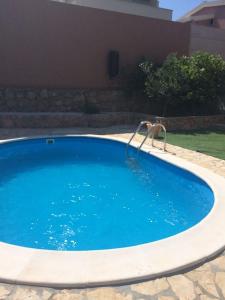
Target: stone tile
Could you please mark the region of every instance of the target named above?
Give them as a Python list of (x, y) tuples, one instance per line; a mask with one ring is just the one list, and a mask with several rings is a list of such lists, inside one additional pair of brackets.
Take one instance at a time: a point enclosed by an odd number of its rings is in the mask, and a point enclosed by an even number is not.
[(74, 293), (68, 290), (64, 290), (60, 292), (55, 294), (51, 297), (51, 300), (84, 300), (84, 297), (83, 292), (82, 290), (80, 294)]
[(41, 294), (41, 299), (44, 300), (49, 300), (50, 296), (51, 297), (52, 294), (53, 293), (48, 290), (44, 289), (43, 290)]
[(210, 272), (212, 271), (211, 267), (209, 263), (207, 263), (203, 265), (185, 274), (187, 277), (193, 281), (198, 281), (202, 274), (202, 272)]
[(110, 288), (97, 288), (99, 289), (92, 290), (86, 293), (86, 296), (87, 300), (135, 300), (137, 299), (133, 299), (132, 295), (131, 294), (127, 294), (119, 293), (116, 289)]
[(218, 298), (212, 298), (206, 295), (202, 295), (201, 297), (200, 295), (200, 300), (218, 300)]
[(200, 272), (205, 271), (212, 271), (210, 264), (208, 262), (206, 263), (195, 269), (195, 270)]
[(175, 300), (175, 298), (171, 296), (160, 296), (159, 295), (158, 300)]
[(177, 275), (172, 277), (167, 278), (168, 281), (174, 293), (175, 293), (179, 300), (194, 300), (196, 297), (194, 289), (194, 285), (193, 282), (186, 278), (185, 276), (181, 275)]
[(202, 272), (201, 278), (199, 278), (198, 282), (200, 286), (210, 294), (213, 296), (218, 297), (219, 297), (215, 284), (214, 279), (215, 279), (215, 275), (211, 272)]
[(199, 296), (204, 295), (203, 291), (197, 286), (195, 289), (195, 292), (197, 296)]
[(217, 274), (216, 272), (215, 281), (217, 285), (220, 289), (224, 297), (225, 297), (225, 272), (218, 272)]
[(40, 297), (35, 289), (29, 288), (18, 287), (15, 292), (14, 292), (12, 296), (12, 300), (42, 300), (42, 298)]
[(153, 296), (159, 293), (168, 289), (169, 287), (169, 285), (165, 278), (161, 278), (163, 279), (159, 279), (152, 281), (146, 282), (134, 285), (131, 286), (131, 290), (135, 292), (139, 293), (143, 295)]
[(9, 287), (4, 285), (0, 285), (0, 300), (4, 300), (7, 299), (7, 298), (11, 291)]
[(190, 272), (186, 274), (188, 278), (196, 282), (206, 291), (213, 296), (217, 297), (219, 296), (216, 288), (214, 278), (215, 280), (215, 275), (212, 271), (208, 263), (207, 265), (205, 265), (203, 269), (199, 268)]
[(225, 270), (225, 256), (221, 256), (211, 261), (210, 264), (216, 267), (221, 270)]

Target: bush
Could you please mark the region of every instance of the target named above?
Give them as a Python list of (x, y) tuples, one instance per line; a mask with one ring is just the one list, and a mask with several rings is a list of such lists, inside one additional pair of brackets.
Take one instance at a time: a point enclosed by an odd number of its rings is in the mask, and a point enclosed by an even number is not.
[(218, 113), (225, 102), (225, 62), (220, 56), (202, 52), (198, 52), (189, 57), (178, 57), (174, 54), (169, 56), (161, 66), (155, 66), (152, 62), (146, 61), (140, 64), (141, 69), (146, 76), (145, 87), (145, 91), (151, 101), (160, 106), (161, 110), (160, 114), (164, 116), (169, 115), (202, 115)]

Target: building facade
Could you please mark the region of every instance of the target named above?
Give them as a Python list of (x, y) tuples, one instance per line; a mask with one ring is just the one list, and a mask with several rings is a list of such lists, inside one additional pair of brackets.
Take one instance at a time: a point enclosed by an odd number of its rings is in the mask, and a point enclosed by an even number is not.
[(69, 4), (77, 6), (80, 6), (100, 9), (103, 10), (134, 15), (165, 20), (172, 20), (172, 10), (166, 9), (159, 7), (159, 0), (53, 0), (55, 1)]
[(181, 22), (188, 22), (200, 25), (214, 28), (225, 29), (225, 0), (220, 0), (218, 1), (213, 1), (207, 2), (205, 1), (180, 19)]

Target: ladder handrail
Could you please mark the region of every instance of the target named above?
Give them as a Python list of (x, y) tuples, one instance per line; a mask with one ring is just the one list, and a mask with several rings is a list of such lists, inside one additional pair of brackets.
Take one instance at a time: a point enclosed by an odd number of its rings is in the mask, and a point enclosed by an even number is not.
[(149, 122), (145, 125), (147, 125), (147, 133), (144, 139), (140, 145), (138, 149), (138, 150), (142, 150), (141, 149), (145, 142), (148, 138), (152, 138), (153, 134), (152, 136), (152, 132), (153, 124), (150, 122)]
[(143, 140), (138, 148), (138, 151), (140, 151), (142, 147), (148, 138), (151, 138), (152, 140), (152, 147), (156, 147), (154, 145), (156, 128), (161, 128), (164, 132), (164, 140), (163, 151), (167, 151), (166, 150), (167, 132), (165, 127), (163, 124), (159, 123), (155, 123), (153, 124), (149, 121), (144, 121), (140, 122), (136, 130), (131, 137), (128, 143), (127, 142), (126, 153), (127, 157), (128, 155), (128, 149), (131, 143), (134, 138), (139, 132), (142, 127), (142, 126), (146, 125), (147, 127), (147, 132)]
[[(148, 121), (141, 121), (138, 126), (136, 130), (132, 136), (131, 137), (128, 143), (127, 144), (126, 151), (126, 155), (128, 155), (128, 149), (132, 141), (138, 132), (139, 132), (143, 125), (151, 124), (152, 126), (152, 123)], [(148, 131), (147, 134), (139, 147), (139, 151), (140, 149), (148, 137)]]

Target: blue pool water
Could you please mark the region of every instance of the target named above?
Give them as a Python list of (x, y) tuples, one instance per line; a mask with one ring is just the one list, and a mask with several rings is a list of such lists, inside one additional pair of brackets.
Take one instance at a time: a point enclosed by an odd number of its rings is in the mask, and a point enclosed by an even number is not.
[(0, 241), (16, 245), (42, 249), (61, 250), (92, 250), (118, 248), (137, 245), (162, 239), (179, 233), (191, 227), (201, 221), (210, 211), (214, 202), (214, 196), (211, 190), (202, 180), (188, 172), (167, 163), (143, 152), (137, 154), (135, 148), (130, 148), (129, 154), (137, 159), (127, 159), (125, 152), (126, 146), (119, 142), (95, 138), (79, 137), (69, 137), (65, 138), (55, 138), (54, 143), (48, 144), (45, 138), (12, 142), (0, 145)]

